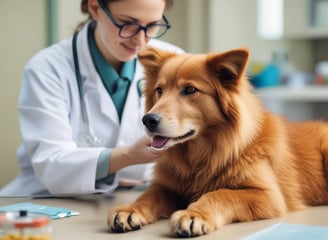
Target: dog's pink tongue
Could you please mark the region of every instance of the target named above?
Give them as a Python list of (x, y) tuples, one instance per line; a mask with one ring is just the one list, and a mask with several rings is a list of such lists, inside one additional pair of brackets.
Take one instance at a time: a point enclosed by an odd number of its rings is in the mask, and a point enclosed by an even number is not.
[(160, 136), (154, 136), (151, 145), (154, 148), (161, 148), (168, 142), (169, 138)]

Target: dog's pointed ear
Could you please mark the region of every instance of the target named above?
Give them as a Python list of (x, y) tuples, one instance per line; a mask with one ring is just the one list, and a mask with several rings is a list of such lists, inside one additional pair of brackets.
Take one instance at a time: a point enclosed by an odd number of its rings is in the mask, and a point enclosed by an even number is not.
[(158, 74), (159, 70), (165, 61), (169, 58), (176, 55), (175, 53), (170, 52), (161, 50), (157, 48), (147, 46), (141, 50), (138, 54), (138, 58), (140, 62), (144, 67), (146, 76), (149, 78), (150, 77), (155, 79)]
[(156, 83), (160, 69), (167, 59), (176, 55), (175, 53), (164, 51), (153, 47), (147, 46), (145, 48), (138, 53), (138, 58), (141, 64), (143, 65), (145, 74), (145, 85), (143, 89), (143, 93), (146, 97), (145, 107), (146, 113), (153, 105), (155, 100), (154, 99), (155, 93), (154, 86)]
[(213, 71), (217, 78), (223, 85), (228, 86), (237, 82), (241, 77), (244, 73), (246, 68), (249, 56), (249, 51), (243, 48), (241, 49), (237, 49), (226, 52), (219, 54), (213, 54), (209, 55), (207, 60), (209, 68)]

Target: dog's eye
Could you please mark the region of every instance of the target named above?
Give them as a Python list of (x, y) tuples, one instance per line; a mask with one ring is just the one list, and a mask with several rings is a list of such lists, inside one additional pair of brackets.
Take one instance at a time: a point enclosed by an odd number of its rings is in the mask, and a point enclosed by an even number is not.
[(161, 95), (163, 91), (161, 87), (157, 87), (156, 90), (156, 92), (160, 95)]
[(185, 95), (189, 95), (193, 94), (198, 91), (195, 87), (191, 86), (186, 86), (183, 90), (182, 94)]

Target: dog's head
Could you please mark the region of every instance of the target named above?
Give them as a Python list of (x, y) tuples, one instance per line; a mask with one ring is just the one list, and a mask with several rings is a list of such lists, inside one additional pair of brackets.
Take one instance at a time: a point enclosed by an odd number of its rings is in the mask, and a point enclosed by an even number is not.
[(238, 103), (244, 101), (237, 97), (243, 94), (242, 93), (245, 84), (245, 70), (248, 59), (249, 53), (246, 49), (238, 49), (222, 53), (214, 54), (176, 54), (148, 47), (139, 53), (139, 60), (145, 69), (146, 81), (144, 92), (146, 99), (146, 113), (142, 119), (148, 134), (153, 137), (152, 145), (153, 149), (160, 150), (166, 149), (174, 145), (196, 138), (196, 136), (207, 134), (212, 129), (238, 128), (240, 124), (240, 115), (244, 111), (238, 107)]

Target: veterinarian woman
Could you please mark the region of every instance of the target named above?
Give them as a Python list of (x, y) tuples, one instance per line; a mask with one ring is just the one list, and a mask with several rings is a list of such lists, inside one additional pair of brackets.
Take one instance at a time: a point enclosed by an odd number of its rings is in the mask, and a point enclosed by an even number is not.
[(82, 0), (81, 5), (82, 11), (89, 14), (89, 19), (72, 38), (60, 42), (40, 52), (30, 60), (25, 69), (19, 104), (19, 108), (22, 143), (17, 152), (20, 174), (13, 182), (3, 188), (0, 195), (72, 195), (114, 191), (119, 184), (133, 186), (151, 177), (151, 166), (160, 153), (151, 150), (149, 138), (145, 136), (141, 120), (143, 112), (141, 94), (143, 71), (136, 58), (138, 51), (147, 44), (174, 52), (183, 52), (178, 48), (155, 39), (160, 37), (171, 27), (163, 12), (173, 4), (171, 0)]

